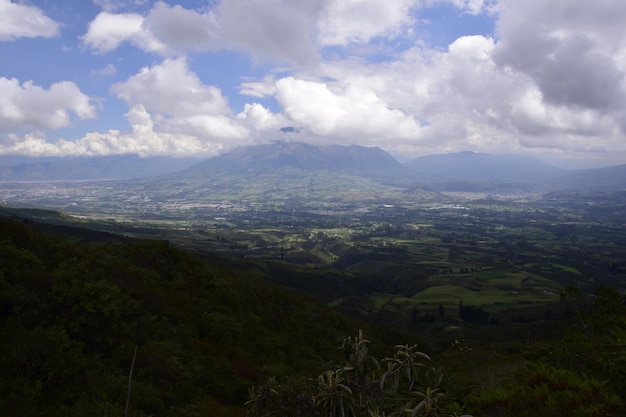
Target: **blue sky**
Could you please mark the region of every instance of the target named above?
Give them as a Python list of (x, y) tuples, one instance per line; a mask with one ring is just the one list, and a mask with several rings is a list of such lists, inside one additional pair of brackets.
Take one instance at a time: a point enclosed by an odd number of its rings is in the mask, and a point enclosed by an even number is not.
[[(0, 155), (54, 156), (123, 154), (212, 156), (237, 147), (283, 140), (313, 143), (355, 144), (381, 147), (402, 160), (428, 154), (470, 150), (489, 153), (516, 153), (539, 156), (565, 166), (626, 164), (626, 2), (619, 0), (596, 2), (573, 0), (204, 0), (193, 1), (105, 0), (0, 0)], [(279, 131), (284, 126), (298, 127), (299, 134)]]

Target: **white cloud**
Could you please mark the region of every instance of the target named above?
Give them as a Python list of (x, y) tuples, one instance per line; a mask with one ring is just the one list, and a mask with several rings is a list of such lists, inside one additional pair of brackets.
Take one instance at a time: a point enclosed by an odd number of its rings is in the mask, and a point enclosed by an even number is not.
[[(389, 128), (378, 130), (378, 145), (390, 150), (400, 149), (404, 152), (421, 153), (483, 148), (497, 144), (500, 151), (507, 143), (492, 125), (503, 128), (498, 120), (500, 113), (506, 112), (507, 102), (523, 87), (518, 80), (498, 71), (490, 56), (494, 46), (494, 40), (480, 36), (458, 38), (446, 51), (417, 47), (408, 51), (397, 61), (376, 63), (348, 62), (335, 62), (323, 66), (324, 74), (334, 80), (330, 90), (370, 92), (356, 101), (376, 115), (369, 115), (365, 110), (353, 112), (352, 117), (358, 116), (362, 122), (354, 124), (355, 128), (352, 139), (357, 144), (363, 134), (367, 135), (367, 126), (380, 115), (395, 116), (389, 118)], [(359, 107), (352, 104), (341, 108), (351, 112)], [(301, 100), (305, 100), (310, 94), (301, 94)], [(375, 98), (374, 103), (367, 101), (367, 97)], [(397, 115), (404, 115), (403, 123)], [(467, 143), (470, 137), (474, 143)]]
[(59, 35), (59, 25), (54, 21), (45, 15), (43, 11), (39, 8), (22, 4), (17, 4), (13, 3), (9, 0), (0, 0), (0, 41), (11, 41), (17, 38), (24, 37), (53, 37)]
[[(222, 48), (242, 50), (250, 54), (256, 61), (285, 62), (304, 68), (314, 66), (319, 60), (319, 48), (365, 44), (377, 38), (391, 39), (411, 34), (414, 21), (410, 10), (421, 5), (418, 0), (390, 0), (384, 3), (377, 0), (325, 0), (312, 2), (307, 0), (222, 0), (214, 7), (201, 12), (159, 2), (144, 16), (135, 13), (115, 14), (110, 11), (118, 8), (117, 3), (109, 6), (90, 23), (88, 31), (82, 38), (85, 45), (101, 53), (113, 50), (123, 42), (129, 42), (144, 51), (169, 56), (181, 55), (187, 52), (214, 50)], [(481, 0), (453, 0), (453, 5), (476, 14), (485, 8), (486, 2)]]
[(140, 15), (131, 13), (123, 14), (114, 14), (107, 12), (101, 12), (96, 17), (89, 25), (87, 33), (81, 38), (85, 45), (95, 50), (100, 53), (105, 53), (115, 49), (122, 43), (128, 41), (145, 50), (158, 52), (165, 49), (165, 46), (161, 44), (142, 28), (144, 18)]
[(180, 55), (192, 51), (204, 51), (216, 46), (215, 42), (217, 26), (214, 15), (210, 12), (203, 14), (193, 10), (186, 9), (178, 5), (171, 7), (163, 2), (157, 2), (146, 16), (135, 13), (113, 13), (106, 11), (99, 13), (89, 25), (87, 33), (82, 37), (84, 45), (100, 53), (110, 52), (124, 42), (129, 42), (141, 50), (166, 56)]
[(272, 76), (267, 76), (261, 81), (248, 81), (244, 82), (239, 85), (239, 94), (260, 98), (276, 95), (275, 78)]
[(48, 90), (36, 85), (31, 80), (20, 84), (16, 78), (9, 79), (0, 77), (0, 121), (0, 130), (25, 129), (29, 128), (42, 129), (56, 129), (68, 126), (71, 122), (71, 112), (79, 118), (84, 119), (95, 117), (95, 108), (91, 103), (90, 98), (81, 92), (74, 82), (64, 81), (52, 84)]
[[(602, 7), (586, 2), (560, 0), (556, 2), (531, 1), (527, 2), (502, 1), (498, 9), (501, 19), (496, 39), (480, 36), (459, 37), (446, 51), (417, 46), (405, 52), (400, 59), (379, 63), (368, 63), (362, 60), (338, 60), (322, 64), (318, 79), (330, 78), (325, 91), (302, 91), (288, 102), (297, 103), (309, 95), (313, 103), (328, 103), (319, 110), (313, 104), (284, 108), (285, 112), (328, 135), (338, 134), (338, 122), (346, 108), (342, 93), (352, 88), (370, 89), (385, 108), (394, 109), (423, 122), (423, 126), (412, 139), (399, 140), (391, 134), (380, 136), (388, 139), (385, 149), (424, 153), (471, 149), (492, 152), (598, 152), (623, 151), (626, 128), (625, 93), (626, 59), (626, 27), (620, 24), (626, 14), (626, 7), (603, 2)], [(486, 12), (494, 6), (490, 2), (455, 2), (458, 7)], [(359, 142), (359, 133), (367, 134), (367, 118), (354, 139)], [(264, 92), (264, 84), (251, 86), (251, 91)]]
[(142, 106), (138, 105), (130, 109), (126, 116), (132, 128), (131, 133), (122, 133), (117, 130), (110, 130), (105, 133), (89, 133), (79, 140), (73, 141), (59, 140), (55, 143), (48, 142), (45, 137), (37, 134), (29, 134), (21, 138), (15, 138), (11, 141), (0, 144), (0, 154), (20, 154), (32, 156), (100, 155), (123, 154), (137, 154), (142, 156), (153, 155), (175, 155), (179, 156), (192, 155), (205, 155), (210, 156), (219, 153), (223, 148), (222, 144), (209, 141), (204, 141), (195, 136), (176, 133), (156, 132), (151, 117)]
[(242, 124), (241, 119), (233, 115), (226, 98), (216, 86), (204, 85), (193, 72), (188, 69), (185, 58), (165, 59), (162, 63), (149, 68), (144, 68), (137, 74), (122, 83), (115, 84), (111, 90), (127, 103), (131, 109), (139, 106), (152, 115), (151, 119), (154, 123), (159, 134), (181, 135), (185, 137), (196, 137), (202, 143), (210, 143), (224, 147), (247, 143), (250, 133), (250, 122), (247, 127)]
[(395, 35), (412, 22), (409, 12), (415, 1), (411, 0), (388, 0), (384, 2), (377, 0), (335, 0), (328, 3), (318, 24), (319, 33), (317, 38), (320, 45), (346, 45), (352, 43), (365, 43), (378, 36)]
[(333, 91), (324, 83), (304, 80), (287, 77), (276, 82), (277, 92), (276, 97), (286, 116), (295, 122), (297, 126), (303, 127), (316, 135), (338, 138), (349, 141), (357, 140), (361, 143), (380, 144), (382, 138), (404, 139), (419, 136), (421, 126), (409, 115), (400, 110), (389, 108), (385, 102), (381, 100), (375, 92), (365, 87), (350, 86), (344, 91)]
[(110, 90), (130, 105), (142, 104), (150, 112), (154, 112), (169, 116), (181, 117), (204, 114), (214, 115), (231, 113), (227, 99), (217, 87), (202, 84), (196, 75), (188, 69), (185, 58), (167, 59), (161, 63), (149, 68), (142, 68), (139, 73), (131, 77), (125, 82), (115, 84)]
[(237, 118), (243, 126), (249, 127), (252, 131), (270, 133), (276, 134), (280, 129), (285, 126), (288, 122), (282, 114), (275, 114), (258, 103), (251, 104), (246, 104), (243, 111), (237, 115)]

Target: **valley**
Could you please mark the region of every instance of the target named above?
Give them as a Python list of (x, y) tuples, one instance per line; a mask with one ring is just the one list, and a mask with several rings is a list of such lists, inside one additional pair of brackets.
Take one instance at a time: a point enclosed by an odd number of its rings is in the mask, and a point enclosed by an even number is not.
[[(398, 321), (416, 320), (413, 310), (419, 308), (421, 317), (430, 317), (442, 306), (449, 311), (455, 310), (460, 302), (477, 306), (508, 321), (513, 311), (529, 320), (544, 320), (549, 305), (558, 303), (560, 291), (570, 284), (589, 290), (596, 285), (607, 285), (623, 290), (626, 286), (626, 227), (624, 223), (626, 196), (623, 192), (491, 194), (466, 192), (439, 193), (388, 187), (377, 198), (343, 199), (336, 193), (325, 199), (288, 197), (295, 190), (281, 191), (282, 199), (239, 199), (237, 189), (214, 200), (169, 188), (150, 190), (144, 182), (103, 182), (14, 183), (0, 185), (5, 204), (14, 207), (43, 207), (65, 213), (64, 222), (88, 228), (139, 238), (162, 239), (196, 253), (218, 253), (237, 260), (242, 268), (274, 268), (269, 277), (278, 283), (314, 294), (318, 299), (357, 317), (365, 316), (370, 320), (389, 319), (391, 311)], [(307, 272), (309, 279), (290, 278), (288, 270), (293, 267)]]
[[(1, 365), (10, 375), (3, 382), (15, 398), (30, 398), (43, 412), (61, 407), (49, 399), (62, 394), (68, 417), (82, 415), (81, 407), (99, 413), (114, 409), (119, 416), (124, 397), (118, 388), (126, 376), (133, 347), (139, 352), (139, 391), (134, 394), (135, 415), (189, 415), (188, 409), (242, 417), (247, 390), (249, 415), (261, 415), (274, 409), (294, 416), (310, 404), (330, 372), (350, 374), (350, 366), (331, 371), (342, 359), (336, 344), (343, 339), (343, 350), (363, 345), (363, 328), (374, 348), (388, 352), (395, 346), (411, 351), (417, 346), (433, 360), (432, 368), (419, 367), (420, 389), (445, 389), (449, 396), (440, 397), (449, 415), (523, 415), (517, 398), (534, 399), (532, 416), (545, 398), (536, 380), (568, 400), (568, 410), (590, 410), (582, 395), (593, 396), (605, 416), (623, 412), (623, 340), (626, 290), (626, 193), (616, 175), (613, 183), (591, 174), (583, 187), (559, 186), (563, 172), (556, 172), (555, 182), (519, 178), (523, 168), (518, 165), (515, 176), (500, 182), (457, 166), (453, 177), (427, 178), (411, 172), (378, 151), (289, 145), (244, 151), (201, 163), (174, 174), (121, 180), (0, 181), (0, 284), (5, 292), (1, 300), (6, 348), (14, 353)], [(80, 362), (58, 350), (28, 374), (30, 362), (39, 360), (38, 346), (50, 340), (66, 345)], [(73, 372), (60, 373), (57, 363), (68, 369), (85, 369), (88, 362), (101, 368), (83, 373), (90, 386), (72, 386)], [(75, 390), (60, 394), (53, 385), (28, 391), (36, 378), (48, 378)], [(397, 397), (377, 382), (368, 386), (379, 395)], [(372, 381), (381, 381), (385, 368), (371, 369)], [(0, 401), (0, 409), (23, 407), (13, 400)], [(317, 384), (303, 377), (324, 371)], [(185, 383), (170, 387), (161, 380), (172, 378)], [(393, 401), (379, 407), (387, 411), (399, 410)], [(447, 378), (438, 382), (428, 379), (442, 371)], [(260, 414), (254, 414), (253, 399), (261, 400)], [(562, 387), (562, 373), (573, 386)], [(597, 399), (611, 385), (610, 395)]]

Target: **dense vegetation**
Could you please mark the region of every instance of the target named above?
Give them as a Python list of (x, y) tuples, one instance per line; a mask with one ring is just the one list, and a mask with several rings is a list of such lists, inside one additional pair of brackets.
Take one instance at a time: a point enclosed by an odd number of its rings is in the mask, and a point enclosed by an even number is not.
[[(13, 217), (0, 222), (0, 415), (41, 416), (245, 416), (323, 416), (460, 415), (466, 412), (475, 416), (619, 416), (626, 414), (626, 298), (613, 288), (597, 286), (589, 291), (570, 284), (560, 291), (562, 315), (528, 323), (513, 319), (505, 326), (492, 320), (482, 309), (468, 303), (429, 312), (428, 321), (420, 311), (380, 328), (347, 318), (308, 295), (268, 283), (267, 273), (276, 274), (276, 265), (256, 263), (256, 273), (213, 255), (197, 256), (159, 240), (131, 240), (108, 234), (34, 224)], [(319, 272), (281, 265), (280, 275), (293, 274), (292, 280), (319, 279)], [(511, 342), (512, 334), (525, 334), (525, 343)]]
[(130, 406), (132, 416), (241, 415), (248, 387), (270, 374), (289, 375), (298, 372), (315, 372), (319, 363), (335, 355), (337, 339), (356, 324), (305, 296), (271, 285), (257, 277), (218, 267), (211, 260), (202, 261), (161, 241), (139, 241), (123, 240), (95, 233), (86, 240), (84, 231), (61, 230), (63, 235), (44, 233), (13, 218), (0, 221), (0, 345), (3, 353), (0, 359), (0, 415), (40, 416), (123, 415), (133, 354), (136, 349)]

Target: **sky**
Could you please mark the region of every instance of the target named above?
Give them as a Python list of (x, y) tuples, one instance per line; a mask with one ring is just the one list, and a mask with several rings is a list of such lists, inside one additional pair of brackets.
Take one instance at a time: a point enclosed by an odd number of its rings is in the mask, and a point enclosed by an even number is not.
[(378, 146), (403, 161), (427, 154), (468, 151), (496, 154), (514, 153), (541, 157), (561, 166), (582, 167), (626, 164), (626, 2), (622, 0), (289, 0), (62, 0), (0, 0), (0, 155), (59, 156), (131, 154), (187, 156), (214, 156), (241, 146), (287, 141), (323, 144)]

